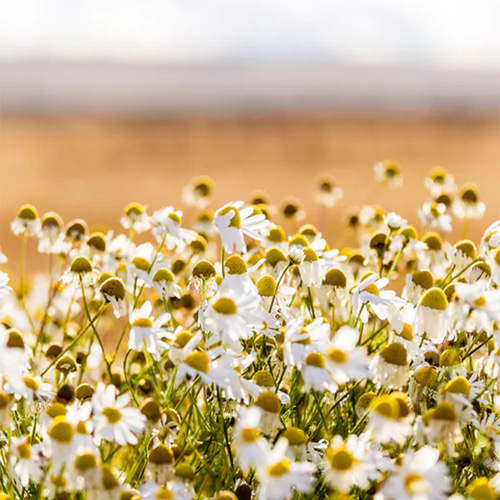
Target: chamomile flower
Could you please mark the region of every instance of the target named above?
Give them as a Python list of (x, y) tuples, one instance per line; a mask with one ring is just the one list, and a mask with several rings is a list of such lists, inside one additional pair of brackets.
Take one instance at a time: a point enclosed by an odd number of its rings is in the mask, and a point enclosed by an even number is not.
[(136, 434), (143, 430), (146, 418), (138, 409), (127, 406), (130, 401), (130, 397), (127, 393), (117, 397), (116, 389), (113, 385), (106, 386), (100, 383), (92, 397), (92, 404), (94, 413), (92, 418), (95, 428), (95, 435), (97, 439), (103, 439), (124, 446), (128, 443), (133, 445), (137, 443), (137, 438)]
[(167, 347), (160, 340), (161, 328), (170, 318), (170, 313), (164, 313), (155, 319), (152, 315), (152, 305), (149, 301), (145, 301), (139, 309), (132, 309), (130, 313), (129, 320), (131, 327), (128, 343), (128, 348), (138, 351), (142, 351), (144, 347), (150, 353), (157, 356), (159, 352)]
[(36, 482), (40, 480), (42, 476), (42, 459), (41, 452), (42, 446), (38, 444), (32, 446), (29, 442), (28, 438), (16, 437), (12, 437), (10, 447), (10, 467), (22, 486), (28, 487), (30, 480)]
[(241, 410), (234, 432), (235, 444), (239, 463), (243, 470), (247, 470), (251, 467), (255, 467), (264, 460), (264, 456), (267, 452), (267, 443), (260, 431), (260, 424), (262, 413), (258, 407), (252, 407), (250, 408)]
[(417, 451), (408, 453), (403, 456), (402, 463), (395, 472), (391, 474), (383, 485), (382, 494), (384, 499), (389, 500), (419, 500), (425, 498), (429, 500), (446, 500), (451, 489), (451, 483), (446, 465), (439, 461), (439, 451), (429, 446), (425, 446)]
[(359, 335), (358, 331), (344, 324), (335, 334), (333, 339), (328, 345), (326, 353), (326, 366), (332, 377), (335, 382), (340, 385), (344, 384), (352, 380), (359, 380), (368, 374), (369, 368), (368, 369), (369, 361), (365, 349), (361, 347), (356, 347)]
[(375, 315), (380, 319), (384, 320), (388, 318), (390, 313), (399, 309), (405, 305), (404, 300), (396, 296), (396, 292), (383, 290), (390, 281), (386, 278), (379, 278), (378, 274), (373, 273), (361, 281), (357, 286), (352, 289), (354, 314), (358, 315), (363, 323), (367, 322), (369, 318), (369, 314), (366, 306), (368, 305)]
[(16, 235), (37, 236), (40, 230), (41, 224), (37, 209), (32, 204), (26, 204), (21, 206), (15, 218), (11, 224), (11, 231)]
[(312, 489), (313, 475), (315, 468), (313, 464), (306, 462), (294, 462), (286, 455), (288, 447), (288, 443), (286, 439), (282, 438), (277, 442), (275, 446), (264, 455), (264, 460), (256, 466), (257, 476), (260, 482), (260, 486), (258, 497), (261, 500), (283, 500), (290, 497), (295, 491), (301, 493), (307, 493)]
[(228, 203), (215, 212), (214, 225), (218, 228), (223, 246), (226, 252), (231, 253), (235, 252), (246, 252), (246, 245), (244, 239), (244, 234), (254, 239), (259, 240), (263, 238), (263, 232), (270, 224), (263, 213), (254, 213), (254, 207), (248, 207), (242, 208), (244, 204), (242, 201)]
[(376, 479), (380, 474), (377, 469), (377, 466), (380, 461), (371, 451), (366, 439), (351, 435), (345, 441), (338, 435), (333, 438), (325, 453), (326, 462), (325, 475), (326, 479), (333, 489), (347, 494), (354, 485), (363, 490), (368, 486), (370, 480)]
[(447, 337), (449, 324), (447, 312), (448, 302), (446, 295), (440, 288), (435, 287), (426, 291), (422, 297), (417, 308), (416, 321), (416, 328), (420, 335), (425, 335), (433, 342), (437, 344), (441, 343)]
[(131, 229), (136, 232), (140, 233), (144, 232), (150, 228), (150, 224), (149, 217), (146, 211), (147, 207), (139, 203), (134, 202), (127, 205), (124, 209), (124, 214), (120, 220), (120, 222), (125, 229)]

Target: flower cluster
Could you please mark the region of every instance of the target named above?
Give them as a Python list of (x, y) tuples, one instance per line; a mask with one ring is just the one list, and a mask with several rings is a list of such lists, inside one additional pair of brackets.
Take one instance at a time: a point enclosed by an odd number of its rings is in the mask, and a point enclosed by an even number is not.
[[(14, 288), (5, 272), (0, 272), (0, 492), (0, 499), (50, 498), (112, 500), (257, 499), (262, 500), (350, 498), (385, 500), (497, 499), (500, 491), (500, 220), (489, 227), (478, 244), (465, 238), (453, 244), (442, 237), (459, 218), (466, 233), (469, 221), (479, 219), (485, 210), (473, 185), (458, 188), (451, 173), (437, 167), (424, 179), (429, 197), (418, 210), (422, 234), (403, 217), (368, 204), (349, 214), (347, 225), (357, 246), (336, 248), (327, 243), (321, 232), (343, 192), (329, 175), (318, 181), (319, 227), (298, 223), (306, 214), (293, 198), (277, 208), (263, 191), (248, 202), (229, 202), (214, 212), (208, 211), (213, 185), (208, 177), (193, 179), (182, 195), (194, 218), (185, 228), (182, 212), (169, 207), (153, 211), (136, 202), (127, 206), (120, 221), (125, 233), (91, 231), (81, 218), (65, 224), (54, 211), (41, 216), (31, 204), (21, 207), (10, 228), (21, 240), (21, 270)], [(49, 268), (45, 275), (28, 276), (25, 271), (29, 239), (37, 242), (39, 253), (48, 254)], [(391, 188), (402, 187), (401, 168), (394, 160), (375, 164), (375, 179)]]

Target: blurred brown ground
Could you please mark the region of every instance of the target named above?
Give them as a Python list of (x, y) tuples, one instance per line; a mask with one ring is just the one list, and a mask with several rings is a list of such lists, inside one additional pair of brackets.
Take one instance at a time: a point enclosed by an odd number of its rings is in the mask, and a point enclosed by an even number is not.
[[(316, 223), (318, 218), (314, 201), (315, 179), (323, 173), (333, 174), (344, 191), (344, 199), (330, 212), (325, 230), (332, 246), (346, 243), (341, 225), (346, 209), (366, 202), (377, 203), (416, 222), (416, 207), (424, 201), (423, 177), (432, 166), (442, 165), (453, 173), (459, 185), (467, 181), (475, 181), (488, 208), (484, 219), (472, 225), (469, 235), (477, 240), (488, 225), (500, 217), (500, 120), (497, 114), (479, 117), (431, 116), (399, 116), (389, 117), (352, 115), (318, 116), (193, 117), (189, 118), (154, 119), (64, 116), (4, 116), (1, 121), (0, 176), (0, 246), (9, 258), (8, 268), (17, 270), (19, 242), (10, 234), (9, 224), (21, 204), (28, 202), (35, 204), (40, 212), (55, 210), (66, 220), (82, 216), (92, 225), (103, 224), (117, 231), (123, 207), (130, 201), (144, 202), (152, 210), (171, 204), (180, 208), (182, 187), (194, 176), (207, 173), (215, 180), (216, 188), (212, 205), (213, 210), (228, 200), (248, 199), (253, 190), (265, 189), (277, 204), (288, 196), (299, 197), (308, 213), (307, 221)], [(402, 165), (405, 179), (404, 188), (394, 191), (375, 187), (372, 166), (376, 160), (395, 159)], [(46, 258), (37, 258), (29, 262), (29, 270), (39, 269)], [(453, 238), (460, 238), (461, 226), (453, 232)]]

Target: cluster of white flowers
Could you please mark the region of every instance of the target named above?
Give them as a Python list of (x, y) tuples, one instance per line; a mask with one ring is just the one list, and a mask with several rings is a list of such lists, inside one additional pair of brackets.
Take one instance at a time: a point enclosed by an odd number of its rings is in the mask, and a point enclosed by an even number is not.
[[(21, 239), (21, 272), (12, 287), (7, 274), (0, 271), (0, 493), (0, 499), (44, 498), (106, 500), (168, 499), (267, 500), (341, 498), (388, 500), (497, 499), (500, 495), (500, 220), (488, 227), (478, 245), (467, 238), (452, 244), (439, 233), (450, 230), (453, 219), (476, 220), (485, 213), (476, 188), (470, 184), (458, 189), (451, 174), (437, 167), (424, 179), (429, 197), (418, 211), (423, 234), (397, 214), (367, 204), (347, 219), (356, 247), (334, 249), (313, 224), (298, 225), (304, 213), (297, 201), (288, 199), (279, 212), (261, 192), (247, 203), (229, 202), (213, 213), (208, 210), (213, 185), (208, 177), (194, 179), (183, 192), (184, 202), (196, 216), (189, 229), (183, 226), (183, 213), (169, 206), (152, 212), (139, 203), (128, 204), (120, 221), (127, 234), (91, 232), (82, 218), (65, 224), (54, 211), (40, 217), (33, 205), (22, 206), (10, 227)], [(317, 198), (322, 225), (343, 193), (330, 176), (319, 180)], [(30, 239), (38, 241), (38, 251), (50, 256), (49, 273), (37, 277), (25, 274)], [(396, 189), (403, 184), (399, 164), (388, 161), (375, 164), (376, 180)]]

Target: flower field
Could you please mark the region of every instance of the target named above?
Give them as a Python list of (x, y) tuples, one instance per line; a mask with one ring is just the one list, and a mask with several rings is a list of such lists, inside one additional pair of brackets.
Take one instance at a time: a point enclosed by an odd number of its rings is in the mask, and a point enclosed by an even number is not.
[[(427, 195), (410, 221), (377, 205), (366, 204), (343, 214), (346, 228), (357, 244), (345, 248), (322, 235), (345, 193), (332, 176), (318, 178), (314, 195), (319, 215), (313, 226), (297, 200), (274, 206), (263, 191), (245, 201), (229, 200), (213, 212), (208, 209), (213, 193), (213, 181), (207, 176), (194, 178), (182, 191), (182, 209), (193, 214), (193, 223), (184, 224), (182, 211), (171, 206), (155, 209), (133, 202), (123, 209), (120, 232), (91, 231), (83, 218), (64, 222), (56, 212), (39, 213), (35, 205), (21, 205), (9, 228), (18, 240), (19, 272), (0, 275), (0, 499), (177, 499), (258, 500), (349, 498), (385, 500), (498, 499), (500, 492), (500, 389), (500, 221), (492, 224), (476, 242), (468, 239), (487, 209), (475, 184), (457, 185), (452, 173), (438, 166), (421, 179)], [(388, 198), (405, 189), (402, 168), (394, 161), (376, 162), (372, 178), (363, 181), (381, 188)], [(48, 260), (47, 272), (32, 277), (26, 270), (33, 247)], [(459, 228), (463, 238), (451, 241), (450, 231)], [(0, 253), (1, 265), (11, 258)]]

